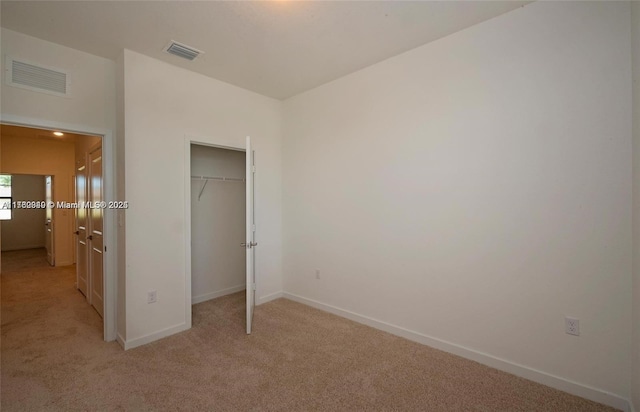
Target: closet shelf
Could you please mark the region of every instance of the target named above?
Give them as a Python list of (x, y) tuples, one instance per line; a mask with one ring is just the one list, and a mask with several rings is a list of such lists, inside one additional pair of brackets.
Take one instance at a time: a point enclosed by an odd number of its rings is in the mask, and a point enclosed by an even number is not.
[(198, 200), (199, 202), (204, 191), (209, 180), (225, 181), (234, 182), (245, 182), (245, 178), (230, 178), (226, 177), (204, 176), (193, 176), (192, 174), (191, 178), (194, 180), (199, 180), (204, 181), (204, 183), (198, 195)]
[(206, 176), (193, 176), (192, 174), (191, 178), (193, 179), (200, 180), (208, 180), (229, 181), (234, 181), (245, 182), (245, 178), (232, 178), (226, 177)]

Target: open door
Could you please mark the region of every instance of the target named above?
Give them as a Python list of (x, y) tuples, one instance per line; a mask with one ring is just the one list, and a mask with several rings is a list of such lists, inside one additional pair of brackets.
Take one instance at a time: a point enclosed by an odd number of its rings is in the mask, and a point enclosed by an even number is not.
[(254, 240), (255, 233), (254, 214), (254, 174), (255, 172), (253, 151), (251, 147), (251, 140), (248, 135), (246, 138), (246, 245), (247, 250), (246, 257), (246, 322), (247, 334), (251, 334), (253, 314), (255, 303), (255, 277), (254, 254), (254, 249), (257, 244)]
[(45, 246), (47, 254), (47, 261), (51, 266), (55, 266), (54, 239), (53, 202), (53, 180), (52, 176), (45, 176), (45, 199), (46, 203), (45, 220)]

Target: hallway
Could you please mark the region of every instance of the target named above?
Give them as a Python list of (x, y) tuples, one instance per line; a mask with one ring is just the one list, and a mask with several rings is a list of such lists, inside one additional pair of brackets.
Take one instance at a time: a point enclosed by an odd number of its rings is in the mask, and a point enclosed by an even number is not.
[[(75, 266), (52, 267), (47, 263), (45, 248), (2, 252), (1, 299), (2, 405), (4, 410), (7, 399), (19, 400), (23, 406), (36, 402), (42, 406), (45, 399), (33, 399), (33, 395), (47, 393), (34, 388), (33, 372), (44, 375), (46, 379), (41, 384), (47, 385), (47, 380), (55, 381), (59, 372), (81, 367), (80, 358), (84, 355), (88, 356), (95, 347), (107, 345), (102, 338), (102, 319), (75, 287)], [(113, 350), (121, 350), (117, 344), (112, 343)], [(79, 343), (70, 347), (70, 342)]]
[[(2, 336), (11, 335), (19, 324), (20, 333), (10, 339), (19, 338), (16, 343), (21, 346), (20, 341), (24, 339), (31, 342), (41, 339), (50, 344), (57, 334), (68, 335), (82, 332), (85, 339), (102, 341), (102, 320), (92, 307), (86, 303), (84, 296), (75, 288), (75, 265), (56, 267), (52, 267), (46, 262), (46, 249), (17, 250), (2, 253)], [(41, 326), (46, 324), (50, 335), (40, 336)]]

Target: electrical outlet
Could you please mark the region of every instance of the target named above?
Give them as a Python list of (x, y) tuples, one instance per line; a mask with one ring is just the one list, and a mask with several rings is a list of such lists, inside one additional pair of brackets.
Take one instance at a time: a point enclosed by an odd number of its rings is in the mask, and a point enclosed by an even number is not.
[(157, 300), (157, 291), (155, 290), (153, 290), (148, 292), (147, 301), (148, 304), (153, 303), (155, 303)]
[(318, 269), (315, 270), (315, 275), (316, 279), (320, 279), (320, 270)]
[(578, 336), (580, 335), (580, 332), (579, 319), (569, 317), (565, 317), (565, 332), (568, 334)]

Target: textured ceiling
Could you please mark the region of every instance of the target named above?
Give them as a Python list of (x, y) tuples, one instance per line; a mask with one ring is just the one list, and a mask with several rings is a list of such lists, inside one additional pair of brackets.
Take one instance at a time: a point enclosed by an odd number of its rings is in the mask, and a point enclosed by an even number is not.
[[(370, 65), (522, 6), (530, 2), (506, 1), (375, 1), (228, 1), (79, 1), (1, 1), (1, 21), (2, 27), (114, 60), (122, 49), (126, 48), (271, 97), (283, 99), (315, 87)], [(206, 52), (192, 63), (161, 51), (172, 39)]]

